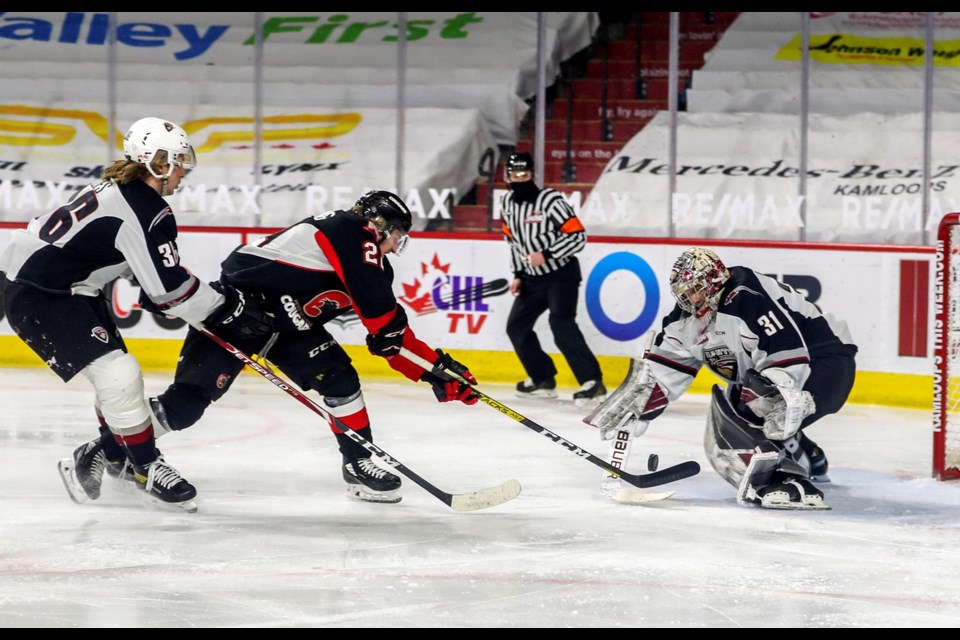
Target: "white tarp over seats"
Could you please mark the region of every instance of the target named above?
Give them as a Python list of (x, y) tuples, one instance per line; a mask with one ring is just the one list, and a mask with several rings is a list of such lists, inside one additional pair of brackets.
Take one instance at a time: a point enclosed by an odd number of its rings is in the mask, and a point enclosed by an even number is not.
[[(431, 108), (439, 104), (449, 105), (442, 109), (461, 109), (479, 112), (486, 122), (495, 144), (508, 144), (508, 139), (515, 142), (519, 124), (529, 107), (509, 88), (511, 79), (501, 74), (502, 84), (460, 84), (452, 80), (448, 83), (407, 84), (406, 101), (407, 108)], [(373, 84), (334, 84), (327, 81), (306, 83), (278, 80), (271, 76), (264, 79), (264, 106), (299, 110), (304, 107), (347, 110), (371, 108), (389, 109), (396, 113), (397, 85), (393, 83)], [(157, 105), (152, 111), (159, 114), (165, 110), (161, 105), (170, 100), (171, 86), (182, 88), (180, 103), (188, 100), (207, 105), (244, 105), (249, 115), (253, 115), (254, 87), (250, 82), (226, 80), (214, 73), (214, 79), (204, 81), (198, 80), (189, 86), (182, 80), (176, 83), (159, 83), (148, 79), (146, 74), (127, 70), (118, 85), (121, 93), (142, 102)], [(20, 100), (30, 102), (47, 102), (60, 106), (88, 101), (90, 95), (108, 95), (109, 83), (102, 79), (44, 77), (24, 79), (0, 78), (0, 86), (10, 87), (3, 95), (16, 94)]]
[[(838, 72), (853, 75), (885, 75), (889, 72), (893, 78), (911, 70), (923, 80), (925, 34), (925, 12), (812, 12), (809, 22), (811, 82), (829, 82), (813, 79), (818, 75)], [(723, 79), (708, 82), (705, 78), (717, 72), (799, 71), (802, 39), (800, 12), (742, 12), (724, 33), (714, 48), (706, 54), (704, 67), (693, 74), (693, 86), (697, 88), (716, 88)], [(960, 12), (936, 12), (934, 16), (934, 69), (951, 69), (943, 75), (957, 75), (960, 63), (957, 41), (960, 37)], [(732, 81), (738, 84), (725, 87), (732, 89), (747, 83), (746, 88), (754, 88), (752, 81), (760, 79), (768, 87), (769, 77), (759, 74)], [(855, 86), (871, 80), (855, 79)], [(944, 78), (953, 87), (957, 81)]]
[[(590, 226), (593, 233), (718, 238), (741, 238), (873, 243), (926, 244), (934, 237), (939, 217), (960, 207), (960, 167), (952, 156), (960, 137), (960, 13), (937, 13), (934, 43), (933, 143), (928, 184), (924, 185), (924, 14), (813, 13), (810, 22), (809, 112), (805, 185), (801, 183), (801, 22), (799, 13), (743, 12), (706, 56), (705, 66), (694, 73), (686, 97), (687, 112), (678, 113), (676, 160), (677, 178), (673, 194), (670, 189), (669, 113), (661, 112), (611, 160), (588, 198), (606, 207)], [(611, 202), (619, 202), (625, 214), (609, 215)]]
[[(806, 241), (921, 244), (925, 231), (935, 237), (937, 223), (944, 213), (960, 209), (960, 168), (952, 154), (960, 141), (960, 113), (935, 113), (934, 122), (938, 132), (934, 153), (929, 216), (922, 218), (922, 147), (923, 117), (918, 113), (898, 115), (866, 114), (835, 116), (811, 114), (808, 142), (806, 221), (802, 216), (798, 177), (800, 152), (797, 116), (759, 113), (678, 113), (677, 180), (672, 202), (674, 231), (677, 237), (799, 240), (804, 228)], [(607, 165), (591, 194), (591, 198), (620, 201), (625, 215), (583, 218), (592, 234), (627, 236), (669, 236), (669, 113), (663, 111), (623, 147)]]
[[(922, 92), (924, 81), (924, 68), (915, 66), (883, 68), (881, 73), (866, 73), (862, 70), (836, 69), (821, 69), (809, 75), (808, 79), (811, 90), (830, 89), (910, 89)], [(715, 70), (706, 68), (693, 71), (692, 79), (693, 90), (725, 90), (729, 91), (773, 89), (784, 90), (795, 90), (802, 82), (800, 69), (784, 70)], [(933, 67), (934, 85), (937, 91), (944, 89), (960, 90), (960, 73), (951, 68)]]
[[(181, 225), (248, 226), (259, 222), (267, 226), (284, 226), (309, 215), (352, 204), (366, 189), (377, 188), (395, 189), (397, 124), (396, 110), (370, 108), (343, 110), (264, 108), (262, 174), (259, 189), (254, 175), (253, 120), (250, 106), (232, 107), (221, 103), (182, 105), (168, 86), (164, 101), (149, 93), (150, 102), (123, 103), (117, 111), (117, 121), (128, 124), (149, 114), (168, 118), (185, 127), (198, 154), (198, 165), (187, 177), (180, 191), (168, 198)], [(111, 153), (107, 146), (109, 124), (101, 105), (70, 101), (69, 108), (47, 103), (0, 104), (0, 145), (4, 162), (0, 163), (0, 220), (23, 221), (62, 205), (73, 189), (94, 181), (107, 162), (121, 157), (122, 130), (115, 133), (118, 149)], [(480, 159), (496, 145), (478, 110), (423, 108), (406, 110), (403, 192), (415, 215), (414, 228), (422, 228), (429, 218), (450, 218), (449, 204), (475, 184)]]
[[(833, 115), (868, 113), (910, 113), (923, 110), (925, 28), (921, 14), (881, 14), (866, 12), (832, 13), (818, 12), (810, 20), (809, 111)], [(687, 92), (687, 109), (692, 112), (742, 112), (799, 113), (803, 80), (800, 70), (801, 25), (798, 14), (744, 12), (731, 26), (708, 56), (703, 68), (693, 72), (691, 87)], [(937, 19), (934, 36), (933, 98), (935, 111), (960, 111), (960, 49), (956, 44), (960, 38), (960, 14), (940, 14)]]
[[(405, 14), (407, 28), (404, 77), (408, 107), (479, 108), (499, 145), (516, 144), (519, 126), (537, 89), (537, 12), (410, 12)], [(302, 106), (347, 107), (393, 107), (397, 101), (398, 14), (394, 12), (364, 12), (321, 14), (298, 12), (264, 12), (263, 21), (264, 104), (285, 106), (302, 94)], [(253, 83), (255, 57), (253, 13), (150, 13), (118, 12), (117, 78), (163, 79), (163, 84), (207, 80)], [(106, 13), (6, 12), (0, 19), (0, 45), (4, 61), (49, 62), (69, 68), (85, 63), (94, 63), (92, 67), (78, 68), (76, 78), (106, 78)], [(556, 80), (561, 62), (589, 45), (600, 23), (595, 12), (545, 12), (546, 85)], [(46, 79), (41, 68), (29, 77)], [(130, 91), (120, 91), (119, 100), (126, 100)]]
[[(848, 88), (844, 89), (817, 89), (808, 94), (808, 108), (810, 112), (834, 115), (852, 115), (865, 112), (891, 114), (917, 112), (923, 109), (923, 93), (913, 89), (881, 89)], [(789, 89), (687, 90), (687, 112), (724, 112), (728, 113), (749, 112), (777, 113), (799, 115), (801, 108), (801, 97), (799, 88)], [(951, 112), (960, 112), (960, 90), (937, 90), (933, 96), (933, 110)]]

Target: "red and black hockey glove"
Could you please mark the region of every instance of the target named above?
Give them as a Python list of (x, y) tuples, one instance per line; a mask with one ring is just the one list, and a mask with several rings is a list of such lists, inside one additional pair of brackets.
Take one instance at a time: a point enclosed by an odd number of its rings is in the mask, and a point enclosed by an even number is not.
[(473, 392), (471, 385), (476, 384), (476, 379), (466, 367), (438, 348), (439, 359), (434, 364), (434, 371), (447, 372), (452, 375), (462, 377), (469, 385), (456, 379), (449, 379), (441, 373), (425, 372), (420, 380), (430, 383), (439, 402), (460, 401), (469, 405), (477, 404), (479, 398)]

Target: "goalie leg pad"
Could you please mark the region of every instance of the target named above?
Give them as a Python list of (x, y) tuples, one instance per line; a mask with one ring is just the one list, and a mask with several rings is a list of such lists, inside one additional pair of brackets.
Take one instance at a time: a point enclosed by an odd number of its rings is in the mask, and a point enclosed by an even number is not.
[(756, 447), (751, 457), (738, 488), (737, 500), (740, 505), (749, 504), (762, 506), (763, 492), (768, 488), (784, 457), (783, 451), (778, 449), (769, 442), (765, 442)]
[(767, 441), (760, 429), (752, 425), (736, 411), (728, 398), (719, 385), (713, 385), (711, 397), (711, 406), (707, 416), (704, 438), (704, 446), (706, 457), (715, 471), (735, 488), (739, 488), (754, 450), (759, 445)]

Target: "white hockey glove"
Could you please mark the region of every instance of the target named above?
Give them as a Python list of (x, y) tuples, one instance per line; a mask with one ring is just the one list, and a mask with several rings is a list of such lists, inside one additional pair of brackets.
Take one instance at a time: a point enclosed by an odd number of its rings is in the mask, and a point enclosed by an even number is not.
[(804, 418), (814, 413), (816, 409), (815, 402), (810, 393), (796, 388), (793, 378), (781, 369), (769, 368), (762, 374), (752, 369), (748, 370), (741, 394), (741, 398), (756, 415), (764, 420), (762, 428), (765, 436), (770, 440), (779, 441), (785, 440), (795, 435), (798, 431)]
[(610, 440), (617, 431), (633, 427), (635, 436), (643, 435), (650, 420), (661, 412), (666, 406), (668, 401), (659, 384), (650, 379), (648, 364), (641, 358), (632, 358), (629, 371), (623, 383), (592, 412), (584, 418), (583, 422), (599, 429), (602, 440)]

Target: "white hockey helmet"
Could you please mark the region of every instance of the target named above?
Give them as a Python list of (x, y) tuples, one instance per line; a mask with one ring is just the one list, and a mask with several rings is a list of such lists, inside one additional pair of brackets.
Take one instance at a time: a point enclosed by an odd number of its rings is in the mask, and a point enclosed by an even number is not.
[[(175, 165), (190, 169), (196, 166), (196, 156), (186, 132), (180, 127), (168, 121), (154, 117), (145, 117), (133, 123), (124, 137), (123, 147), (126, 159), (145, 165), (154, 177), (162, 179), (169, 178)], [(166, 174), (162, 175), (156, 172), (155, 162), (159, 151), (166, 151), (166, 159), (161, 164), (167, 164)]]
[(730, 277), (729, 271), (717, 255), (711, 250), (699, 247), (693, 247), (684, 251), (676, 260), (671, 270), (670, 279), (671, 292), (681, 309), (698, 317), (710, 310), (716, 310), (719, 302), (722, 287)]

